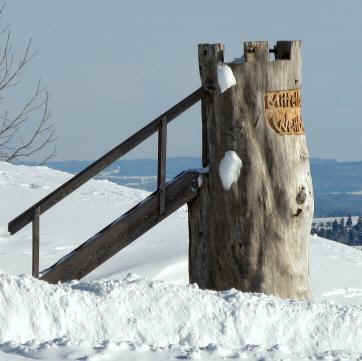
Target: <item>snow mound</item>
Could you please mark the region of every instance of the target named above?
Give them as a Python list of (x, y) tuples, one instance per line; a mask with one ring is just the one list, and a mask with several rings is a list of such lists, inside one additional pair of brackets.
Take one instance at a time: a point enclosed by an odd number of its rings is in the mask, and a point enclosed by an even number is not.
[[(40, 269), (44, 270), (56, 262), (123, 214), (138, 203), (144, 200), (150, 193), (142, 190), (121, 186), (106, 180), (91, 180), (42, 215), (40, 219)], [(0, 268), (10, 274), (31, 273), (32, 229), (30, 224), (14, 235), (10, 236), (7, 231), (7, 223), (72, 177), (70, 174), (43, 167), (13, 165), (0, 161)], [(174, 261), (187, 254), (188, 241), (187, 226), (187, 209), (185, 205), (157, 226), (87, 276), (87, 280), (124, 277), (127, 273), (132, 272), (149, 277), (155, 277)], [(184, 282), (188, 279), (187, 266), (178, 279)]]
[(224, 292), (204, 291), (193, 285), (176, 286), (157, 281), (148, 281), (131, 274), (122, 280), (109, 280), (89, 282), (74, 282), (58, 285), (51, 285), (34, 279), (29, 276), (12, 276), (2, 273), (0, 277), (0, 341), (5, 342), (25, 343), (35, 339), (39, 343), (62, 339), (78, 343), (86, 341), (93, 345), (105, 342), (125, 342), (137, 345), (152, 345), (159, 348), (175, 345), (199, 349), (213, 346), (219, 349), (241, 350), (254, 345), (268, 349), (274, 348), (294, 353), (313, 354), (330, 350), (351, 350), (362, 353), (362, 306), (341, 306), (331, 303), (313, 303), (279, 299), (268, 295), (243, 293), (232, 289)]
[[(11, 237), (7, 231), (7, 222), (68, 179), (71, 175), (42, 167), (15, 166), (0, 161), (0, 268), (0, 331), (0, 361), (31, 359), (58, 360), (128, 360), (159, 361), (189, 359), (218, 360), (231, 359), (300, 361), (305, 360), (362, 360), (361, 328), (362, 318), (362, 252), (347, 246), (314, 236), (310, 238), (310, 273), (314, 302), (299, 302), (258, 294), (250, 294), (232, 290), (223, 292), (203, 291), (188, 283), (188, 244), (187, 209), (184, 207), (90, 274), (85, 281), (54, 285), (38, 281), (26, 275), (9, 275), (31, 272), (31, 225)], [(116, 185), (110, 182), (93, 180), (88, 183), (41, 217), (41, 237), (40, 260), (43, 267), (53, 263), (145, 197), (148, 193)], [(230, 184), (238, 179), (240, 171), (232, 167), (223, 174), (228, 175)], [(231, 152), (229, 164), (236, 166), (238, 161)], [(128, 273), (138, 273), (140, 277)]]
[(221, 93), (223, 93), (228, 89), (235, 85), (236, 85), (236, 80), (233, 73), (231, 69), (228, 65), (224, 64), (218, 64), (217, 67), (217, 74), (218, 84), (220, 88)]
[(229, 191), (233, 183), (237, 183), (240, 175), (240, 171), (242, 166), (242, 162), (241, 160), (235, 151), (227, 151), (224, 156), (219, 165), (219, 174), (224, 190)]

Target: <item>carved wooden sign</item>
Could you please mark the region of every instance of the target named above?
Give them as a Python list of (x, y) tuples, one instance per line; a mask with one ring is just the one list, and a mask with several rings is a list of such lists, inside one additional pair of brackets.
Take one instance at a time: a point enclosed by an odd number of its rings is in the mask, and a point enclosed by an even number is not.
[(292, 89), (294, 90), (276, 91), (268, 91), (265, 95), (265, 115), (268, 123), (279, 135), (297, 135), (304, 134), (304, 128), (301, 113), (301, 96), (300, 89)]

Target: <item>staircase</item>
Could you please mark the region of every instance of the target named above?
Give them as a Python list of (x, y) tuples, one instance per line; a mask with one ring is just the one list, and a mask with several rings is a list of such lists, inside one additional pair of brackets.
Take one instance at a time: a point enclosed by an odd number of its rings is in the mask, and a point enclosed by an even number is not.
[[(204, 90), (200, 88), (194, 92), (134, 134), (45, 197), (8, 223), (8, 230), (10, 234), (16, 233), (28, 224), (32, 222), (33, 238), (32, 261), (32, 275), (50, 283), (63, 282), (82, 278), (120, 251), (182, 206), (197, 196), (199, 171), (185, 171), (166, 184), (166, 160), (167, 126), (170, 122), (200, 100)], [(83, 184), (148, 138), (158, 131), (158, 175), (157, 190), (144, 200), (124, 214), (46, 270), (39, 272), (40, 216), (49, 209), (77, 189)]]

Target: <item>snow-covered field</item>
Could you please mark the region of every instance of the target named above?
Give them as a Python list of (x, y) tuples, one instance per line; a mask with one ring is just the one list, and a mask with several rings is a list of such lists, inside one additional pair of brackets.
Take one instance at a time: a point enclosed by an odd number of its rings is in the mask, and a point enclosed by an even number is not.
[[(203, 291), (187, 283), (187, 209), (181, 209), (91, 274), (83, 281), (57, 285), (50, 285), (31, 278), (31, 226), (27, 227), (15, 235), (9, 236), (7, 232), (7, 222), (69, 178), (68, 174), (42, 167), (15, 166), (0, 162), (0, 360), (23, 360), (27, 359), (56, 360), (179, 360), (189, 359), (216, 360), (362, 360), (362, 252), (335, 242), (311, 236), (310, 275), (314, 298), (313, 302), (286, 300), (260, 294), (249, 294), (231, 290), (221, 292)], [(146, 192), (119, 186), (107, 181), (91, 181), (41, 217), (41, 246), (40, 251), (41, 269), (46, 268), (146, 196)]]

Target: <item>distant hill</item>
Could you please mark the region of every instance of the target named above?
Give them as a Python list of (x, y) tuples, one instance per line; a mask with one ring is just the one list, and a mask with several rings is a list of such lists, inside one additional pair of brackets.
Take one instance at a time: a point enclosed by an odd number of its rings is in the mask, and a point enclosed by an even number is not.
[[(362, 215), (362, 194), (351, 194), (354, 192), (362, 191), (362, 162), (342, 162), (332, 159), (327, 159), (311, 158), (311, 170), (315, 195), (315, 217), (326, 217), (345, 216), (350, 213), (353, 215)], [(132, 159), (130, 160), (120, 160), (114, 163), (100, 174), (99, 178), (108, 179), (118, 184), (152, 191), (156, 188), (157, 159)], [(192, 168), (201, 168), (201, 162), (200, 158), (192, 157), (172, 157), (167, 159), (167, 177), (172, 178), (184, 170)], [(54, 161), (47, 164), (51, 168), (73, 173), (77, 173), (93, 162), (91, 161), (72, 161)]]
[[(126, 159), (117, 161), (107, 168), (103, 174), (112, 173), (113, 175), (126, 176), (155, 176), (157, 173), (157, 159)], [(184, 170), (192, 168), (198, 168), (202, 167), (200, 158), (192, 157), (172, 157), (167, 159), (167, 174), (169, 177), (173, 177)], [(52, 161), (47, 163), (47, 166), (56, 169), (66, 171), (72, 173), (77, 173), (93, 162), (94, 161), (83, 161), (71, 160), (69, 161)]]
[(313, 158), (311, 160), (311, 169), (315, 191), (319, 194), (325, 193), (346, 192), (351, 192), (362, 191), (362, 162), (342, 162), (334, 160)]
[(349, 214), (356, 215), (362, 215), (362, 194), (351, 194), (352, 192), (362, 192), (362, 162), (339, 162), (341, 161), (311, 158), (311, 171), (313, 179), (313, 183), (315, 194), (315, 213), (316, 217), (324, 217), (345, 216)]

